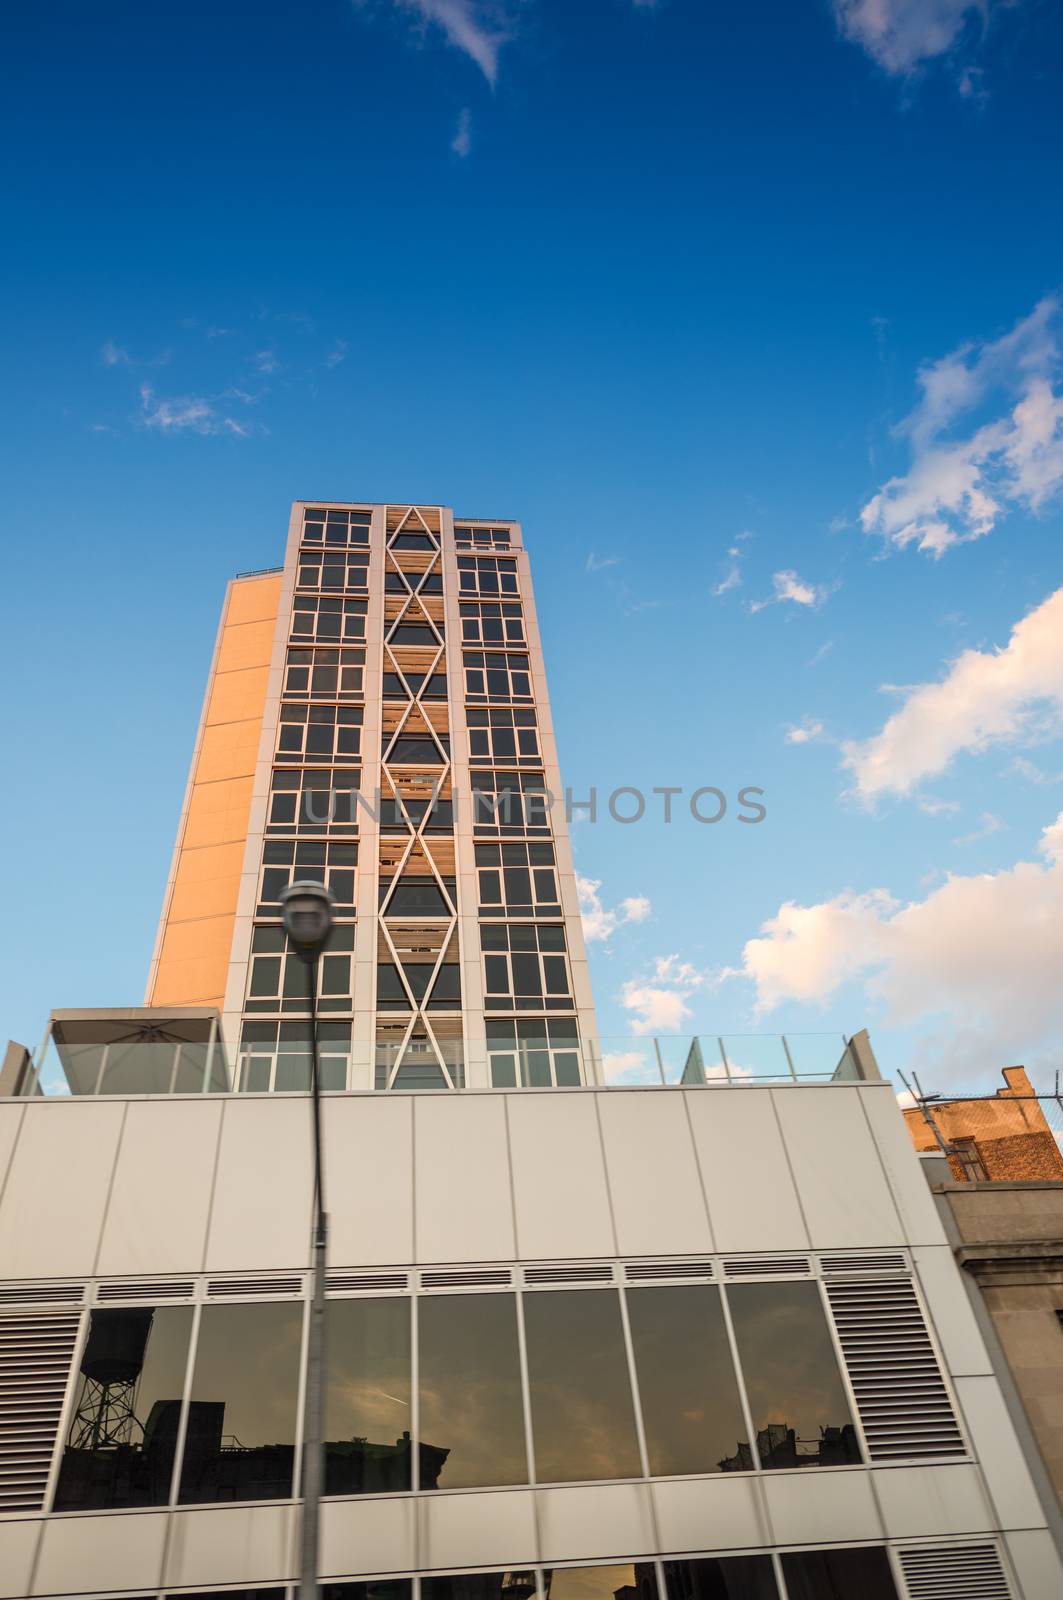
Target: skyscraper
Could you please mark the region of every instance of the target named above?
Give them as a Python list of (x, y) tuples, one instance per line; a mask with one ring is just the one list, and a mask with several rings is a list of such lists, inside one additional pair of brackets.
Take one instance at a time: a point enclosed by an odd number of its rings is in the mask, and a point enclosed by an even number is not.
[(594, 1016), (528, 560), (518, 523), (458, 519), (445, 507), (295, 503), (283, 569), (235, 578), (227, 593), (147, 994), (149, 1005), (217, 1005), (226, 1041), (239, 1044), (239, 1081), (245, 1089), (297, 1087), (305, 1078), (307, 1015), (304, 973), (283, 942), (277, 896), (286, 882), (310, 878), (327, 882), (336, 901), (337, 924), (322, 972), (323, 1079), (327, 1087), (387, 1089), (577, 1084), (594, 1076)]

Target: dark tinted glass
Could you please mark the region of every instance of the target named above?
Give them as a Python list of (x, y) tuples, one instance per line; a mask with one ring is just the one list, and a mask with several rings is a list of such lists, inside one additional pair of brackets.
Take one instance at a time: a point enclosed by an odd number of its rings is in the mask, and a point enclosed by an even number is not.
[(662, 1475), (715, 1472), (734, 1451), (745, 1430), (718, 1289), (709, 1285), (639, 1288), (628, 1293), (627, 1302), (651, 1473)]
[(509, 1294), (423, 1296), (418, 1305), (419, 1394), (421, 1485), (423, 1489), (526, 1483), (527, 1462), (519, 1365), (515, 1297)]
[(57, 1511), (165, 1504), (169, 1499), (178, 1421), (184, 1387), (192, 1313), (189, 1307), (94, 1309), (81, 1366), (74, 1415), (61, 1464), (53, 1508)]
[(411, 1442), (410, 1303), (407, 1298), (329, 1300), (326, 1311), (326, 1380), (325, 1387), (326, 1493), (336, 1495), (411, 1489)]
[(444, 1576), (422, 1577), (421, 1582), (421, 1600), (533, 1600), (536, 1590), (534, 1571), (522, 1571), (487, 1573), (461, 1573)]
[(790, 1600), (898, 1600), (885, 1549), (879, 1545), (860, 1548), (786, 1553), (782, 1555), (783, 1574)]
[(526, 1294), (524, 1302), (533, 1433), (537, 1481), (550, 1482), (632, 1477), (640, 1473), (629, 1378), (617, 1296), (613, 1290), (569, 1290)]
[(363, 1582), (327, 1583), (318, 1585), (318, 1594), (322, 1600), (411, 1600), (412, 1586), (410, 1580), (394, 1579), (379, 1579)]
[(658, 1591), (654, 1565), (648, 1561), (643, 1563), (548, 1569), (544, 1572), (544, 1587), (547, 1600), (615, 1600), (657, 1600)]
[[(858, 1444), (816, 1283), (737, 1284), (727, 1291), (761, 1466), (767, 1468), (840, 1464), (860, 1461)], [(741, 1444), (729, 1470), (738, 1470), (752, 1464)]]
[(302, 1313), (299, 1302), (204, 1306), (201, 1316), (180, 1485), (181, 1502), (255, 1500), (291, 1495)]
[(665, 1561), (664, 1568), (669, 1600), (778, 1600), (778, 1591), (771, 1559), (767, 1556), (743, 1556), (683, 1561)]

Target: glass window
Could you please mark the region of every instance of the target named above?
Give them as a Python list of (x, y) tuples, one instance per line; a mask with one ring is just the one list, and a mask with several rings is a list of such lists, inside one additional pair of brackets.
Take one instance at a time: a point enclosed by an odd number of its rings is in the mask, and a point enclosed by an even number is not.
[(411, 1429), (410, 1302), (407, 1297), (328, 1300), (326, 1307), (325, 1450), (325, 1493), (338, 1495), (407, 1490), (411, 1488)]
[(542, 1483), (633, 1477), (640, 1473), (629, 1377), (616, 1290), (562, 1290), (525, 1294), (524, 1301), (532, 1422), (537, 1481)]
[(641, 1287), (628, 1292), (627, 1303), (651, 1474), (662, 1475), (719, 1472), (745, 1431), (741, 1407), (718, 1289), (709, 1285), (689, 1285)]
[(302, 1318), (302, 1302), (209, 1305), (202, 1309), (191, 1391), (179, 1496), (181, 1503), (256, 1500), (287, 1497), (292, 1493), (294, 1446)]
[(664, 1569), (669, 1600), (778, 1600), (778, 1590), (771, 1558), (765, 1554), (733, 1557), (664, 1561)]
[(192, 1315), (191, 1307), (93, 1309), (81, 1366), (74, 1413), (61, 1463), (53, 1507), (55, 1511), (161, 1505), (169, 1501), (178, 1423), (184, 1386)]
[[(859, 1448), (817, 1284), (811, 1281), (730, 1285), (727, 1292), (761, 1467), (774, 1468), (834, 1465), (861, 1461)], [(735, 1458), (724, 1464), (724, 1470), (739, 1470), (751, 1464), (740, 1442)]]
[(544, 1589), (546, 1600), (657, 1600), (658, 1592), (654, 1562), (648, 1561), (641, 1563), (544, 1569)]
[(575, 1018), (489, 1018), (485, 1024), (492, 1085), (496, 1087), (572, 1087), (582, 1082), (578, 1031)]
[(318, 1585), (318, 1593), (322, 1600), (411, 1600), (412, 1584), (410, 1580), (398, 1579), (376, 1579), (362, 1582), (322, 1583)]
[(853, 1600), (898, 1600), (885, 1548), (879, 1546), (784, 1553), (782, 1559), (784, 1578), (790, 1600)]
[(515, 1296), (500, 1294), (422, 1296), (418, 1305), (420, 1487), (427, 1490), (527, 1483), (527, 1462), (519, 1362)]
[(533, 1600), (536, 1593), (535, 1574), (533, 1570), (486, 1573), (461, 1573), (442, 1576), (426, 1576), (421, 1579), (421, 1600)]

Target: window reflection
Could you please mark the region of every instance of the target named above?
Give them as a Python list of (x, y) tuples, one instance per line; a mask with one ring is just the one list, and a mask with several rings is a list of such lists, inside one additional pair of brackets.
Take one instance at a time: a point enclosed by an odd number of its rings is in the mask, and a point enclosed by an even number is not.
[(641, 1563), (544, 1569), (544, 1600), (658, 1600), (658, 1589), (654, 1564), (650, 1562)]
[(527, 1294), (524, 1301), (532, 1422), (537, 1482), (553, 1482), (632, 1477), (640, 1473), (629, 1377), (616, 1290), (564, 1290)]
[(423, 1296), (418, 1304), (419, 1406), (422, 1490), (527, 1483), (527, 1462), (520, 1374), (515, 1296), (502, 1294)]
[(411, 1600), (412, 1584), (410, 1580), (394, 1579), (384, 1579), (356, 1582), (319, 1584), (317, 1591), (322, 1600)]
[[(859, 1463), (859, 1448), (817, 1285), (811, 1281), (730, 1285), (727, 1291), (739, 1356), (756, 1437), (756, 1454), (765, 1469)], [(734, 1454), (721, 1461), (722, 1470), (746, 1470), (755, 1465), (751, 1443), (739, 1440)]]
[(285, 1497), (291, 1494), (302, 1314), (302, 1302), (204, 1306), (201, 1316), (180, 1484), (180, 1502), (251, 1500)]
[(784, 1579), (790, 1600), (849, 1600), (858, 1595), (860, 1600), (897, 1600), (897, 1592), (892, 1576), (886, 1551), (881, 1545), (857, 1548), (783, 1553), (782, 1560)]
[(669, 1600), (778, 1600), (778, 1591), (771, 1557), (763, 1555), (663, 1562)]
[(392, 1298), (333, 1300), (326, 1303), (325, 1456), (325, 1494), (340, 1494), (410, 1490), (411, 1486), (411, 1450), (410, 1300)]
[(718, 1289), (712, 1285), (695, 1285), (641, 1287), (628, 1292), (627, 1303), (651, 1474), (663, 1475), (715, 1472), (745, 1429)]
[(529, 1570), (488, 1573), (461, 1573), (444, 1576), (422, 1577), (421, 1582), (421, 1600), (530, 1600), (537, 1592), (535, 1571)]
[(73, 1417), (61, 1464), (53, 1509), (58, 1511), (160, 1505), (169, 1500), (179, 1416), (185, 1378), (192, 1314), (190, 1307), (94, 1309), (83, 1354)]

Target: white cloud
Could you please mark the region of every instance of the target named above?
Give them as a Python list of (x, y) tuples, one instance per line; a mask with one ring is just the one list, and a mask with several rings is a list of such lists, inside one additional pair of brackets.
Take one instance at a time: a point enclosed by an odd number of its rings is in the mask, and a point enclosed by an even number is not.
[(813, 742), (822, 738), (825, 732), (823, 722), (806, 716), (799, 725), (789, 727), (786, 734), (786, 743), (798, 745)]
[[(436, 27), (441, 29), (448, 43), (466, 54), (477, 64), (492, 87), (496, 83), (499, 51), (514, 36), (510, 8), (500, 0), (392, 0), (397, 9), (412, 16), (423, 31)], [(364, 5), (365, 0), (355, 0), (355, 4)]]
[(264, 374), (272, 374), (278, 368), (278, 362), (274, 350), (264, 350), (256, 353), (255, 359), (258, 370)]
[(887, 793), (908, 794), (925, 778), (942, 773), (961, 751), (980, 752), (996, 744), (1035, 740), (1063, 728), (1063, 591), (1061, 587), (1015, 625), (1004, 650), (966, 650), (952, 663), (943, 680), (904, 690), (904, 703), (871, 739), (844, 745), (844, 764), (855, 776), (855, 791), (866, 804)]
[(663, 1034), (681, 1032), (684, 1023), (692, 1014), (688, 1001), (691, 995), (705, 983), (705, 975), (689, 963), (681, 960), (677, 954), (655, 958), (651, 975), (647, 978), (630, 980), (623, 985), (620, 998), (624, 1008), (632, 1014), (631, 1027), (634, 1034), (659, 1033)]
[(889, 1026), (941, 1025), (933, 1059), (943, 1072), (970, 1074), (1045, 1049), (1059, 1057), (1063, 1007), (1063, 823), (1063, 811), (1040, 835), (1040, 861), (1019, 861), (1011, 868), (994, 873), (950, 877), (924, 898), (903, 905), (882, 887), (858, 895), (848, 890), (830, 900), (804, 907), (789, 901), (744, 946), (741, 974), (755, 985), (757, 1010), (765, 1014), (786, 1001), (823, 1006), (845, 982), (861, 978), (867, 997), (883, 1002)]
[(727, 550), (726, 568), (722, 577), (712, 589), (713, 596), (720, 597), (735, 588), (741, 586), (743, 581), (741, 567), (741, 563), (744, 553), (741, 548), (744, 543), (753, 538), (752, 530), (744, 530), (735, 537), (734, 543)]
[(598, 557), (592, 550), (587, 556), (585, 567), (586, 573), (594, 573), (619, 564), (619, 558), (614, 556), (606, 557)]
[(918, 802), (919, 809), (927, 815), (932, 816), (955, 814), (961, 809), (958, 801), (950, 801), (933, 797), (923, 797)]
[(968, 26), (981, 22), (983, 32), (988, 27), (991, 11), (1018, 0), (962, 0), (834, 0), (834, 14), (842, 35), (862, 47), (887, 72), (906, 77), (927, 61), (946, 55), (959, 43)]
[(347, 341), (341, 339), (336, 341), (332, 349), (326, 357), (324, 364), (326, 368), (333, 369), (346, 359), (347, 347)]
[(451, 142), (451, 149), (459, 158), (464, 159), (470, 154), (472, 144), (471, 131), (472, 121), (471, 110), (466, 106), (460, 111), (455, 132)]
[(1006, 828), (1007, 824), (994, 814), (990, 812), (982, 812), (978, 827), (968, 834), (954, 839), (953, 844), (957, 846), (966, 846), (985, 839)]
[(620, 925), (645, 921), (651, 914), (650, 900), (643, 896), (625, 897), (616, 908), (608, 909), (603, 905), (600, 894), (601, 880), (594, 880), (577, 873), (576, 880), (584, 937), (587, 942), (607, 941)]
[(800, 578), (794, 570), (777, 571), (773, 576), (773, 594), (764, 600), (752, 602), (749, 611), (756, 613), (773, 604), (785, 602), (791, 602), (801, 607), (814, 608), (822, 603), (830, 592), (828, 588), (811, 584)]
[(154, 429), (165, 435), (192, 432), (203, 436), (228, 433), (241, 437), (250, 437), (251, 429), (230, 416), (219, 414), (213, 400), (203, 397), (177, 397), (169, 399), (157, 398), (151, 386), (146, 384), (140, 388), (141, 410), (140, 422), (143, 427)]
[(131, 359), (127, 350), (117, 346), (113, 341), (107, 340), (101, 350), (101, 361), (105, 366), (126, 365), (131, 365)]
[[(937, 559), (952, 546), (986, 536), (1010, 507), (1021, 506), (1038, 513), (1063, 486), (1063, 394), (1056, 392), (1060, 369), (1060, 300), (1048, 295), (1005, 336), (979, 345), (965, 345), (919, 371), (920, 402), (896, 431), (909, 439), (913, 461), (908, 473), (890, 478), (863, 507), (859, 518), (866, 534), (879, 534), (898, 549), (912, 545)], [(997, 414), (959, 439), (948, 436), (957, 419), (991, 403)]]

